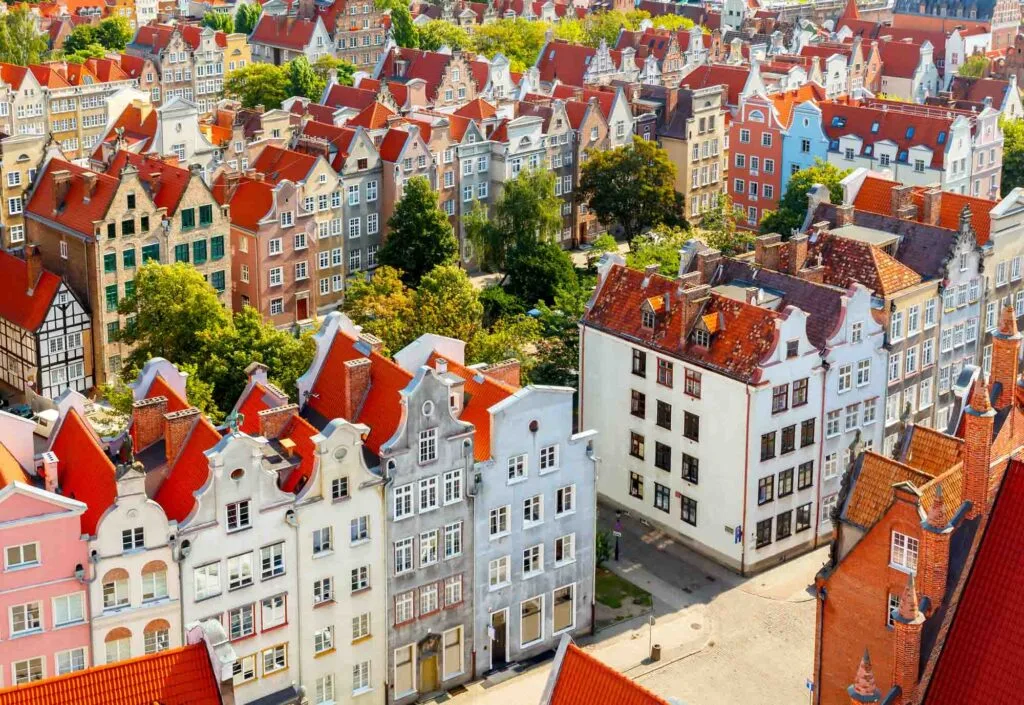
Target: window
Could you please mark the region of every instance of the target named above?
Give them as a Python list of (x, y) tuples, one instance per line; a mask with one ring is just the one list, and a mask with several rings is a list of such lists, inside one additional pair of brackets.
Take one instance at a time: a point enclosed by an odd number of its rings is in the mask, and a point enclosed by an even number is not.
[(683, 434), (685, 438), (695, 441), (699, 441), (699, 416), (687, 411), (684, 414), (684, 419)]
[(792, 425), (782, 429), (781, 438), (781, 453), (784, 454), (791, 452), (795, 449), (795, 442), (796, 426)]
[(672, 492), (664, 485), (654, 482), (654, 508), (662, 511), (668, 514), (672, 501)]
[(215, 595), (220, 594), (221, 590), (220, 575), (220, 563), (211, 563), (206, 565), (195, 568), (193, 572), (195, 599), (200, 600)]
[(645, 441), (644, 436), (631, 431), (630, 436), (630, 455), (643, 460), (645, 456)]
[(413, 570), (413, 538), (409, 537), (394, 542), (394, 571), (396, 575), (402, 574)]
[(329, 526), (313, 530), (312, 534), (313, 544), (313, 555), (316, 556), (325, 554), (333, 550), (333, 527)]
[(444, 556), (445, 560), (458, 556), (462, 554), (462, 522), (455, 522), (444, 527)]
[(351, 591), (354, 592), (370, 588), (369, 577), (369, 566), (361, 566), (351, 570)]
[(523, 528), (529, 528), (543, 522), (543, 499), (542, 495), (536, 495), (523, 501)]
[(5, 550), (5, 566), (7, 570), (24, 568), (34, 566), (39, 564), (39, 558), (38, 543), (27, 543), (18, 545), (8, 546)]
[(758, 484), (758, 504), (762, 505), (774, 500), (774, 475), (769, 475), (759, 479)]
[(509, 517), (511, 508), (509, 504), (489, 510), (489, 534), (491, 538), (507, 535), (510, 531)]
[(334, 647), (334, 634), (333, 625), (327, 625), (315, 631), (314, 632), (314, 653), (319, 654), (332, 650)]
[(349, 496), (348, 477), (341, 477), (339, 478), (333, 478), (331, 485), (331, 492), (332, 500), (338, 500), (346, 498)]
[(669, 387), (672, 387), (673, 383), (673, 362), (659, 358), (657, 359), (657, 382), (662, 385)]
[(253, 581), (253, 567), (252, 562), (253, 556), (251, 552), (228, 558), (228, 589), (233, 590), (252, 585)]
[(365, 515), (354, 518), (350, 520), (350, 543), (354, 544), (366, 541), (369, 537), (368, 525), (369, 521), (369, 516)]
[(772, 542), (772, 519), (770, 518), (757, 522), (756, 529), (756, 547), (761, 548), (768, 545)]
[(777, 540), (781, 540), (790, 536), (792, 532), (792, 511), (787, 511), (779, 514), (776, 518), (776, 536)]
[(72, 594), (60, 596), (53, 599), (53, 618), (54, 626), (58, 627), (81, 622), (84, 620), (84, 604), (83, 593), (74, 593)]
[(510, 457), (507, 462), (507, 478), (509, 482), (519, 481), (525, 479), (527, 474), (527, 454), (520, 454), (515, 456)]
[(808, 397), (808, 379), (804, 378), (794, 382), (792, 386), (792, 405), (794, 408), (806, 404)]
[(419, 565), (421, 568), (438, 563), (438, 532), (436, 529), (431, 531), (421, 533), (419, 537), (420, 545), (420, 558)]
[(168, 597), (167, 580), (167, 573), (165, 564), (159, 561), (154, 561), (145, 565), (142, 570), (142, 598), (143, 602), (147, 602)]
[(912, 572), (916, 571), (919, 548), (919, 540), (896, 531), (892, 532), (890, 562), (895, 567), (905, 569)]
[(432, 476), (419, 481), (419, 512), (425, 512), (430, 511), (438, 508), (439, 504), (438, 489), (438, 476)]
[(640, 418), (645, 418), (645, 394), (642, 393), (635, 390), (631, 390), (631, 407), (630, 412), (631, 414)]
[(419, 461), (421, 464), (434, 461), (437, 457), (437, 428), (421, 431), (419, 435)]
[(510, 556), (505, 556), (490, 561), (488, 570), (489, 578), (489, 587), (494, 588), (501, 587), (510, 583)]
[(287, 668), (287, 644), (281, 644), (262, 651), (263, 669), (263, 675), (266, 676), (281, 670)]
[(445, 472), (443, 478), (443, 486), (444, 496), (443, 501), (445, 505), (456, 503), (462, 499), (462, 468)]
[(11, 622), (10, 631), (10, 636), (18, 636), (37, 631), (41, 631), (42, 627), (41, 618), (41, 603), (37, 602), (23, 604), (10, 607), (10, 618)]
[(555, 494), (555, 516), (561, 516), (565, 514), (570, 514), (576, 511), (576, 485), (567, 485), (564, 487), (559, 487)]
[(642, 500), (644, 495), (643, 488), (643, 477), (637, 473), (633, 472), (630, 472), (630, 481), (629, 492), (631, 496)]
[(13, 681), (14, 685), (19, 685), (36, 681), (43, 679), (45, 675), (44, 662), (43, 657), (36, 657), (30, 659), (12, 662)]
[(233, 665), (233, 681), (234, 685), (239, 685), (256, 679), (256, 655), (250, 655), (235, 661)]
[(542, 638), (543, 615), (543, 597), (539, 596), (522, 602), (520, 612), (520, 626), (521, 646), (524, 647), (538, 641)]
[(116, 569), (108, 572), (104, 577), (102, 587), (104, 609), (114, 609), (120, 607), (127, 606), (130, 602), (129, 579), (126, 571), (120, 569)]
[(789, 384), (784, 384), (773, 387), (772, 404), (772, 414), (777, 413), (788, 409), (789, 397)]
[(250, 505), (249, 500), (244, 500), (239, 502), (228, 504), (226, 508), (227, 531), (231, 532), (250, 527)]
[(646, 353), (637, 349), (633, 349), (632, 354), (632, 373), (637, 376), (644, 377), (646, 376)]
[(573, 562), (575, 559), (575, 534), (570, 534), (556, 539), (555, 544), (555, 562), (556, 566)]
[(86, 669), (86, 651), (84, 647), (80, 647), (69, 650), (56, 653), (56, 675), (62, 675)]
[(656, 441), (655, 446), (655, 456), (654, 463), (657, 468), (667, 471), (671, 471), (671, 447), (665, 444)]
[(778, 492), (777, 496), (780, 498), (790, 495), (793, 491), (793, 469), (791, 468), (778, 473)]
[(761, 435), (761, 453), (760, 458), (762, 462), (775, 457), (776, 453), (776, 432), (772, 431)]
[(822, 515), (821, 519), (822, 523), (828, 522), (832, 522), (832, 514), (837, 504), (838, 498), (838, 494), (833, 494), (823, 498), (821, 508)]
[(700, 399), (701, 395), (701, 373), (689, 369), (685, 369), (685, 374), (684, 393), (689, 396)]
[(123, 551), (130, 551), (145, 548), (144, 533), (143, 527), (134, 527), (136, 528), (122, 530), (122, 547)]
[(251, 604), (245, 606), (230, 610), (228, 614), (229, 618), (229, 635), (232, 640), (238, 639), (255, 634), (255, 605)]

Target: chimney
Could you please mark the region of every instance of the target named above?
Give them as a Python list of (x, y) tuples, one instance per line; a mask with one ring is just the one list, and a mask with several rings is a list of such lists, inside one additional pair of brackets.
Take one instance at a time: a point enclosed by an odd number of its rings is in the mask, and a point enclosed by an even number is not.
[(964, 411), (965, 437), (962, 499), (971, 503), (971, 507), (967, 516), (971, 519), (984, 514), (987, 510), (988, 478), (991, 462), (991, 449), (995, 412), (991, 407), (988, 388), (983, 375), (979, 375), (973, 389), (968, 408)]
[(914, 580), (914, 574), (910, 572), (907, 576), (907, 582), (899, 601), (899, 605), (892, 613), (895, 633), (894, 646), (894, 661), (892, 683), (902, 689), (902, 703), (913, 703), (913, 696), (917, 686), (920, 665), (921, 635), (924, 616), (919, 610), (917, 595)]
[(521, 365), (519, 359), (511, 358), (489, 366), (482, 370), (483, 374), (486, 376), (516, 388), (520, 387), (521, 381)]
[(267, 373), (269, 369), (268, 366), (260, 362), (254, 361), (247, 366), (244, 371), (249, 382), (258, 382), (267, 385), (268, 379)]
[(260, 435), (269, 440), (274, 440), (281, 437), (288, 425), (299, 410), (297, 404), (288, 404), (259, 411), (258, 414)]
[(435, 368), (436, 372), (440, 375), (446, 374), (448, 369), (447, 364), (447, 360), (443, 358), (439, 357), (435, 359)]
[(648, 286), (653, 275), (657, 274), (660, 268), (660, 264), (654, 263), (645, 266), (644, 271), (644, 278), (641, 284), (642, 289)]
[(1012, 305), (1007, 305), (1001, 312), (999, 330), (993, 334), (991, 378), (992, 388), (996, 393), (995, 408), (1004, 409), (1013, 402), (1017, 377), (1021, 335), (1018, 331), (1015, 312)]
[(939, 224), (942, 192), (938, 186), (927, 189), (923, 194), (923, 201), (921, 218), (923, 223), (934, 226)]
[(908, 185), (901, 185), (892, 188), (890, 196), (891, 200), (890, 209), (893, 216), (902, 217), (899, 213), (908, 207), (912, 207), (912, 193), (913, 187)]
[(705, 300), (710, 295), (711, 287), (705, 284), (703, 284), (683, 291), (681, 301), (683, 318), (682, 325), (681, 334), (684, 338), (683, 343), (686, 344), (685, 338), (689, 333), (693, 323)]
[(70, 188), (72, 175), (69, 170), (64, 169), (52, 172), (51, 176), (53, 188), (53, 211), (60, 211)]
[(224, 178), (224, 200), (230, 200), (233, 196), (238, 187), (241, 175), (238, 171), (233, 170), (225, 173)]
[(755, 239), (755, 263), (760, 267), (774, 271), (778, 270), (779, 262), (779, 252), (778, 248), (781, 241), (781, 235), (776, 233), (759, 236)]
[(38, 245), (32, 244), (26, 248), (26, 293), (31, 297), (42, 273), (42, 268), (41, 257)]
[(856, 674), (855, 681), (846, 689), (850, 699), (850, 705), (862, 705), (881, 702), (881, 693), (876, 683), (868, 650), (865, 649)]
[(164, 423), (165, 455), (168, 464), (172, 463), (177, 457), (191, 430), (199, 418), (200, 414), (199, 410), (195, 408), (189, 408), (174, 412), (163, 414)]
[(346, 361), (343, 368), (343, 379), (341, 380), (343, 401), (343, 416), (346, 420), (353, 421), (368, 391), (370, 384), (371, 361), (365, 357)]
[(789, 274), (796, 275), (804, 266), (807, 259), (808, 249), (808, 235), (803, 233), (792, 236), (786, 244), (788, 248), (788, 265), (787, 269)]
[(290, 438), (282, 438), (280, 441), (280, 445), (287, 458), (294, 458), (297, 447), (295, 441)]
[(697, 270), (701, 273), (701, 284), (710, 284), (715, 269), (719, 266), (722, 256), (720, 251), (713, 249), (707, 249), (697, 253), (695, 257)]
[(949, 559), (949, 542), (952, 529), (948, 522), (941, 484), (937, 484), (932, 504), (922, 524), (922, 538), (923, 560), (918, 563), (922, 582), (922, 593), (930, 599), (929, 612), (933, 613), (939, 608), (945, 593)]
[(854, 205), (836, 205), (835, 226), (837, 228), (853, 224), (854, 218)]
[(164, 416), (167, 412), (167, 398), (163, 396), (159, 396), (151, 398), (140, 400), (133, 403), (132, 420), (132, 427), (135, 453), (138, 453), (164, 437)]
[(58, 493), (59, 489), (58, 467), (59, 463), (58, 458), (52, 451), (48, 451), (42, 454), (42, 473), (44, 480), (44, 488), (47, 492)]
[(149, 174), (149, 184), (154, 197), (159, 191), (161, 186), (162, 172), (160, 171), (154, 171)]
[(96, 173), (89, 171), (84, 171), (81, 175), (83, 186), (84, 196), (84, 200), (88, 201), (95, 192), (97, 177)]
[(362, 353), (368, 356), (373, 353), (380, 354), (383, 347), (383, 341), (375, 335), (365, 332), (361, 332), (359, 335), (358, 341), (364, 345), (358, 347)]

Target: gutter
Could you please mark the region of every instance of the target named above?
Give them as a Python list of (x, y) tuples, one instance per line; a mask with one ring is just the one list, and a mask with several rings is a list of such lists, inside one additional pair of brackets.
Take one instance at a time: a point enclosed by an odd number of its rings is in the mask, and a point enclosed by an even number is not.
[(746, 385), (747, 395), (747, 409), (745, 425), (744, 464), (743, 495), (741, 533), (741, 543), (740, 574), (745, 576), (745, 571), (746, 521), (748, 501), (749, 463), (750, 454), (749, 443), (750, 416), (751, 404), (751, 389), (750, 384)]

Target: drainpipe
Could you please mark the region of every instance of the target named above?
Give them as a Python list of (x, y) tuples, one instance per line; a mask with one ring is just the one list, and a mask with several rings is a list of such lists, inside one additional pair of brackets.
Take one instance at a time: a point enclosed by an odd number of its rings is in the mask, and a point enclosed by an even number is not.
[[(472, 443), (468, 439), (463, 442), (463, 455), (467, 478), (470, 472), (474, 472), (472, 485), (473, 491), (469, 491), (470, 484), (467, 480), (465, 484), (467, 499), (475, 506), (477, 475), (472, 450)], [(473, 646), (471, 654), (471, 671), (473, 680), (477, 678), (477, 650), (475, 646), (477, 638), (476, 625), (473, 621), (475, 616), (475, 609), (474, 614), (471, 618), (474, 633)], [(476, 597), (475, 592), (477, 585), (477, 560), (471, 560), (471, 592), (475, 604)], [(470, 531), (466, 532), (463, 542), (465, 547), (465, 536), (473, 538), (475, 533), (475, 526), (470, 522)], [(469, 515), (475, 519), (475, 507), (473, 511)], [(465, 599), (465, 584), (463, 590), (463, 599)], [(476, 550), (474, 545), (472, 551)]]
[(80, 576), (79, 571), (76, 567), (75, 575), (76, 579), (86, 588), (86, 604), (89, 617), (89, 642), (90, 656), (95, 666), (94, 634), (93, 625), (91, 593), (89, 588), (95, 581), (97, 577), (96, 565), (98, 564), (99, 557), (96, 551), (90, 553), (88, 560), (92, 567), (92, 574), (90, 578), (85, 578), (86, 569), (83, 565)]
[[(590, 604), (591, 620), (590, 635), (596, 634), (596, 578), (591, 587), (591, 599)], [(594, 453), (591, 440), (590, 446), (587, 451), (587, 455), (594, 463), (594, 476), (595, 506), (597, 495), (597, 483), (601, 458)], [(595, 510), (593, 521), (593, 533), (595, 543), (598, 529), (597, 522), (597, 513)], [(596, 574), (596, 554), (595, 556), (595, 576)]]
[(823, 349), (822, 354), (822, 366), (823, 370), (822, 379), (821, 410), (819, 418), (822, 422), (816, 432), (820, 433), (819, 452), (817, 467), (818, 482), (816, 484), (816, 496), (814, 530), (814, 547), (818, 548), (820, 539), (821, 498), (824, 449), (825, 439), (825, 406), (828, 374), (831, 365), (825, 358), (825, 353)]
[(816, 642), (815, 665), (813, 699), (814, 705), (820, 705), (821, 699), (821, 655), (824, 615), (825, 617), (824, 605), (827, 598), (827, 591), (824, 587), (817, 591), (816, 597), (817, 599), (817, 604), (816, 608), (819, 612), (820, 616), (818, 620)]
[(744, 457), (743, 503), (742, 509), (741, 540), (741, 551), (740, 574), (745, 575), (745, 555), (746, 535), (747, 527), (746, 522), (748, 499), (749, 460), (750, 456), (749, 441), (751, 398), (752, 391), (749, 383), (746, 387), (747, 393), (747, 407), (745, 428)]
[[(296, 579), (297, 589), (300, 594), (297, 604), (297, 643), (300, 645), (304, 643), (302, 639), (302, 627), (303, 621), (301, 613), (302, 596), (301, 565), (302, 561), (297, 559), (295, 562), (296, 566)], [(285, 523), (293, 529), (295, 541), (296, 552), (296, 556), (300, 555), (299, 548), (299, 521), (296, 513), (294, 507), (286, 511), (284, 518)], [(298, 681), (300, 694), (304, 689), (302, 675), (303, 658), (299, 657), (298, 662)]]
[(185, 634), (184, 607), (185, 603), (183, 581), (184, 583), (182, 565), (184, 561), (190, 553), (191, 547), (183, 542), (179, 544), (177, 535), (170, 535), (168, 542), (172, 550), (172, 556), (178, 565), (179, 609), (179, 627), (180, 643), (184, 645), (186, 643)]

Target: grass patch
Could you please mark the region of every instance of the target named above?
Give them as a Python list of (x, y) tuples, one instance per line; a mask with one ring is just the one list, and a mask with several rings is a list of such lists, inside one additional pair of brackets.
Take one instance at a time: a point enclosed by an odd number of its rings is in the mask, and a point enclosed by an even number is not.
[(628, 603), (646, 607), (652, 606), (652, 597), (650, 593), (604, 568), (598, 568), (596, 572), (596, 598), (598, 602), (610, 608), (617, 609)]

